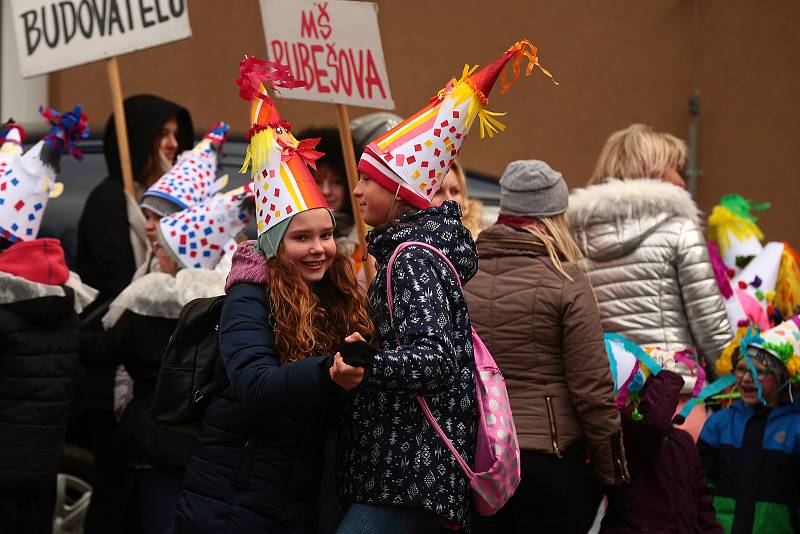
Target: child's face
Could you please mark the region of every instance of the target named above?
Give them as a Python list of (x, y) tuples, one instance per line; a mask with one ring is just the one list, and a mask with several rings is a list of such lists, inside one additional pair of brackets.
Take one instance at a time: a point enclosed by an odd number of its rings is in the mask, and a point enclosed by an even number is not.
[(361, 213), (363, 219), (366, 224), (374, 227), (386, 223), (390, 218), (390, 214), (393, 204), (399, 204), (400, 201), (395, 201), (395, 195), (376, 182), (370, 179), (361, 172), (359, 181), (353, 193), (358, 202), (358, 207)]
[(157, 230), (158, 224), (161, 218), (159, 215), (147, 208), (141, 208), (146, 218), (146, 223), (144, 227), (146, 237), (154, 249), (157, 242)]
[(281, 252), (281, 258), (294, 266), (305, 280), (309, 282), (315, 282), (322, 279), (326, 271), (330, 268), (337, 250), (333, 234), (334, 227), (329, 211), (325, 209), (311, 209), (295, 215), (289, 225), (283, 238)]
[(346, 201), (346, 196), (348, 192), (346, 185), (346, 179), (338, 175), (330, 166), (319, 164), (317, 172), (314, 175), (315, 180), (326, 201), (331, 209), (336, 212), (340, 212), (345, 209)]
[[(752, 376), (750, 368), (744, 358), (740, 358), (734, 369), (737, 388), (741, 393), (743, 402), (750, 405), (756, 405), (761, 403), (758, 396), (758, 392), (756, 384)], [(751, 357), (750, 359), (758, 375), (758, 381), (761, 386), (762, 396), (767, 401), (767, 406), (772, 407), (777, 406), (778, 402), (778, 390), (777, 383), (774, 376), (768, 372), (767, 367), (759, 361)]]

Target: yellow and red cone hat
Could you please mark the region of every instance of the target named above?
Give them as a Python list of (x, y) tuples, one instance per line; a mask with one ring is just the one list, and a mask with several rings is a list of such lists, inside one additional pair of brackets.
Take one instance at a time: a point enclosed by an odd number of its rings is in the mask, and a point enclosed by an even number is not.
[[(478, 66), (465, 65), (460, 80), (453, 79), (422, 109), (368, 145), (359, 162), (358, 170), (418, 208), (423, 209), (429, 206), (461, 147), (475, 119), (479, 119), (481, 138), (503, 131), (506, 127), (496, 118), (505, 114), (487, 111), (488, 96), (498, 79), (502, 85), (500, 92), (505, 93), (520, 74), (522, 61), (527, 57), (526, 77), (538, 66), (552, 80), (552, 75), (539, 64), (536, 47), (525, 39), (513, 45), (491, 64), (476, 72)], [(511, 79), (506, 81), (505, 66), (512, 63), (513, 73)]]
[[(308, 167), (316, 168), (315, 161), (324, 155), (314, 149), (319, 139), (298, 140), (290, 133), (291, 125), (281, 117), (265, 87), (270, 84), (274, 90), (304, 85), (293, 78), (287, 66), (247, 56), (240, 64), (240, 76), (236, 83), (240, 86), (240, 97), (251, 102), (249, 145), (241, 172), (245, 172), (250, 166), (255, 190), (257, 227), (259, 238), (272, 228), (282, 224), (284, 228), (290, 218), (302, 211), (317, 208), (329, 208)], [(271, 248), (276, 250), (282, 236), (281, 231)]]

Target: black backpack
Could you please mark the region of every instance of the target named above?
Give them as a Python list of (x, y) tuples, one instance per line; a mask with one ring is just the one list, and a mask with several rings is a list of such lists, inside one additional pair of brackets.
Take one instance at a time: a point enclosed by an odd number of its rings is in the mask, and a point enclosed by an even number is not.
[(223, 295), (209, 298), (198, 298), (187, 303), (178, 315), (178, 324), (169, 341), (162, 359), (151, 410), (153, 415), (158, 422), (169, 424), (188, 424), (197, 422), (201, 419), (207, 405), (210, 394), (225, 388), (229, 383), (223, 368), (217, 365), (219, 353), (219, 321), (224, 300)]

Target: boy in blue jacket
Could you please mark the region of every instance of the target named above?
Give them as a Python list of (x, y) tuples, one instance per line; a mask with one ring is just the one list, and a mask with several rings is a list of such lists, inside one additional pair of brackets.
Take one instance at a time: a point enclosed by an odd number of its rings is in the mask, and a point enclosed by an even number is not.
[(717, 518), (727, 533), (767, 533), (774, 534), (800, 532), (800, 402), (795, 401), (793, 388), (797, 381), (800, 361), (800, 315), (789, 320), (760, 335), (744, 338), (732, 353), (729, 361), (723, 354), (718, 371), (732, 370), (741, 399), (710, 417), (703, 428), (698, 447), (713, 493)]

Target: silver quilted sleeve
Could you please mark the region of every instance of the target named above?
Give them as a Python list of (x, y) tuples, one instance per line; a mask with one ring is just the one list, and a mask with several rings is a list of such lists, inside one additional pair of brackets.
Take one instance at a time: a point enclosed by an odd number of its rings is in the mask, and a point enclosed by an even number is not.
[(732, 339), (732, 333), (727, 316), (723, 299), (719, 291), (710, 261), (705, 239), (698, 225), (693, 220), (686, 220), (680, 230), (678, 241), (677, 264), (678, 282), (692, 336), (708, 363), (709, 369), (713, 372), (715, 362), (724, 348)]

